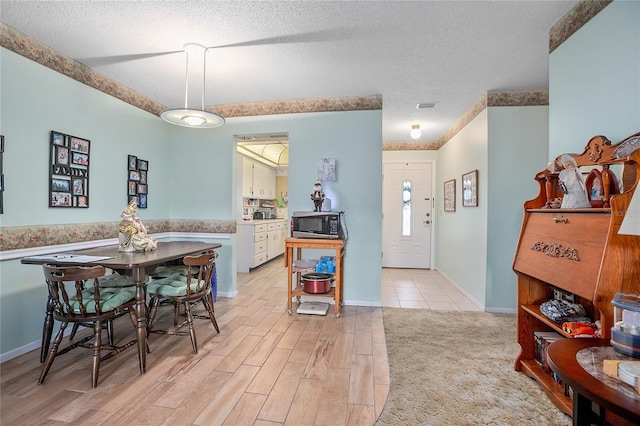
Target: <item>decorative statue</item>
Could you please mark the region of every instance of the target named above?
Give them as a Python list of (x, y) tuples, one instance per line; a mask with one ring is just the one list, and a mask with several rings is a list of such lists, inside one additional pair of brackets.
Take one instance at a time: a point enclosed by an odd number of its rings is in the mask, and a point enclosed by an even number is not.
[(577, 165), (574, 158), (569, 155), (565, 154), (560, 157), (560, 162), (563, 168), (560, 172), (558, 177), (561, 188), (564, 194), (562, 199), (561, 208), (584, 208), (591, 207), (582, 177), (577, 169)]
[(311, 194), (311, 200), (313, 200), (314, 204), (314, 212), (321, 212), (323, 202), (325, 198), (325, 195), (322, 189), (321, 183), (318, 181), (314, 184), (313, 191)]
[(118, 251), (126, 252), (141, 251), (152, 251), (157, 249), (157, 241), (148, 236), (146, 228), (137, 215), (137, 204), (135, 200), (132, 200), (123, 211), (120, 216), (122, 221), (118, 224), (119, 238), (119, 246)]

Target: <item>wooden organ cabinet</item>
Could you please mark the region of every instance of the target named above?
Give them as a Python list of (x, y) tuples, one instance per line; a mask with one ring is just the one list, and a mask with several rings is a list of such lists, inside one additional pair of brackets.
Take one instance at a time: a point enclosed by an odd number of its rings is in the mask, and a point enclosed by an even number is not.
[(522, 350), (515, 362), (515, 369), (536, 380), (554, 404), (567, 414), (572, 415), (572, 402), (560, 384), (536, 362), (534, 332), (553, 331), (567, 338), (571, 336), (562, 330), (562, 325), (551, 320), (541, 313), (540, 305), (551, 298), (553, 287), (572, 293), (593, 320), (600, 320), (602, 337), (610, 340), (613, 321), (613, 306), (611, 302), (617, 292), (640, 294), (640, 236), (618, 234), (634, 192), (640, 190), (640, 132), (616, 144), (601, 136), (592, 137), (581, 155), (571, 154), (582, 173), (587, 173), (586, 184), (588, 192), (598, 178), (602, 184), (601, 196), (590, 198), (591, 208), (562, 209), (552, 207), (563, 194), (559, 184), (557, 171), (545, 170), (534, 176), (540, 187), (538, 196), (524, 203), (524, 217), (512, 269), (517, 273), (517, 338)]

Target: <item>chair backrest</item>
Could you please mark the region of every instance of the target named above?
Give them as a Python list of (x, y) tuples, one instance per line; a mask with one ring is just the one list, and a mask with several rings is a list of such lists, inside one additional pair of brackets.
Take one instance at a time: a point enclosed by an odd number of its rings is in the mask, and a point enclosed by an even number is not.
[(49, 292), (49, 296), (54, 306), (54, 313), (59, 316), (72, 318), (80, 316), (96, 315), (100, 315), (104, 306), (101, 300), (100, 287), (97, 278), (105, 275), (105, 268), (101, 266), (85, 267), (59, 267), (48, 265), (43, 265), (44, 273)]
[(188, 268), (188, 272), (186, 278), (187, 282), (186, 287), (187, 295), (192, 294), (199, 293), (204, 290), (207, 290), (211, 285), (211, 280), (215, 266), (215, 260), (217, 257), (217, 253), (213, 250), (200, 255), (190, 256), (185, 256), (183, 262)]

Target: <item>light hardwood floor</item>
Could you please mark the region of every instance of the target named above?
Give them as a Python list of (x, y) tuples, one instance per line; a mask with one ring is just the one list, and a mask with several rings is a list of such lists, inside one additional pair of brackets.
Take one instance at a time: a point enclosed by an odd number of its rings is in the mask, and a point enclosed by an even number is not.
[[(188, 336), (151, 335), (146, 375), (139, 375), (135, 346), (101, 364), (98, 388), (90, 389), (91, 351), (78, 348), (56, 359), (43, 385), (36, 384), (40, 371), (39, 350), (0, 364), (1, 403), (0, 422), (4, 425), (111, 425), (116, 424), (147, 425), (372, 425), (381, 412), (389, 390), (389, 372), (381, 308), (345, 306), (341, 317), (336, 318), (331, 308), (327, 316), (286, 314), (286, 270), (280, 257), (249, 274), (238, 274), (238, 297), (217, 299), (215, 310), (221, 333), (217, 335), (208, 321), (196, 320), (199, 354), (193, 356)], [(126, 340), (133, 338), (133, 329), (126, 315), (116, 321), (116, 336)], [(171, 323), (170, 307), (166, 307), (161, 321), (164, 325)]]
[[(326, 316), (286, 314), (286, 270), (280, 257), (248, 274), (238, 274), (238, 296), (234, 298), (219, 298), (215, 305), (216, 315), (221, 332), (218, 336), (208, 321), (196, 320), (199, 353), (193, 356), (188, 336), (151, 335), (146, 375), (139, 375), (135, 346), (101, 364), (98, 388), (90, 389), (91, 351), (79, 348), (57, 358), (43, 385), (37, 385), (41, 367), (38, 349), (0, 365), (0, 424), (5, 425), (246, 425), (372, 425), (381, 412), (389, 391), (389, 371), (381, 308), (344, 306), (342, 316), (336, 319), (331, 306)], [(382, 305), (387, 306), (432, 309), (475, 310), (479, 309), (435, 271), (402, 269), (382, 269)], [(133, 329), (126, 315), (116, 321), (116, 338), (126, 341), (133, 338)], [(171, 307), (165, 307), (159, 319), (161, 329), (172, 322)]]

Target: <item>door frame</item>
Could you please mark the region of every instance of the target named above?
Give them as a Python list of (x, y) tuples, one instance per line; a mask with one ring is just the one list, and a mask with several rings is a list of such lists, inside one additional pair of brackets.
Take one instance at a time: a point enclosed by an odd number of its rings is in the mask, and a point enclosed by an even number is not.
[[(401, 164), (405, 163), (422, 164), (431, 164), (431, 188), (432, 216), (431, 214), (432, 222), (430, 241), (430, 262), (431, 268), (428, 270), (436, 270), (435, 263), (435, 245), (437, 229), (436, 212), (437, 203), (436, 202), (437, 188), (436, 183), (437, 169), (437, 162), (434, 160), (402, 160), (394, 159), (385, 161), (383, 158), (382, 167), (382, 173), (384, 173), (385, 165), (390, 164)], [(385, 220), (383, 216), (381, 234), (385, 232), (384, 228)], [(383, 199), (383, 203), (385, 198), (384, 189), (384, 182), (382, 185)], [(384, 250), (382, 254), (384, 257)]]

